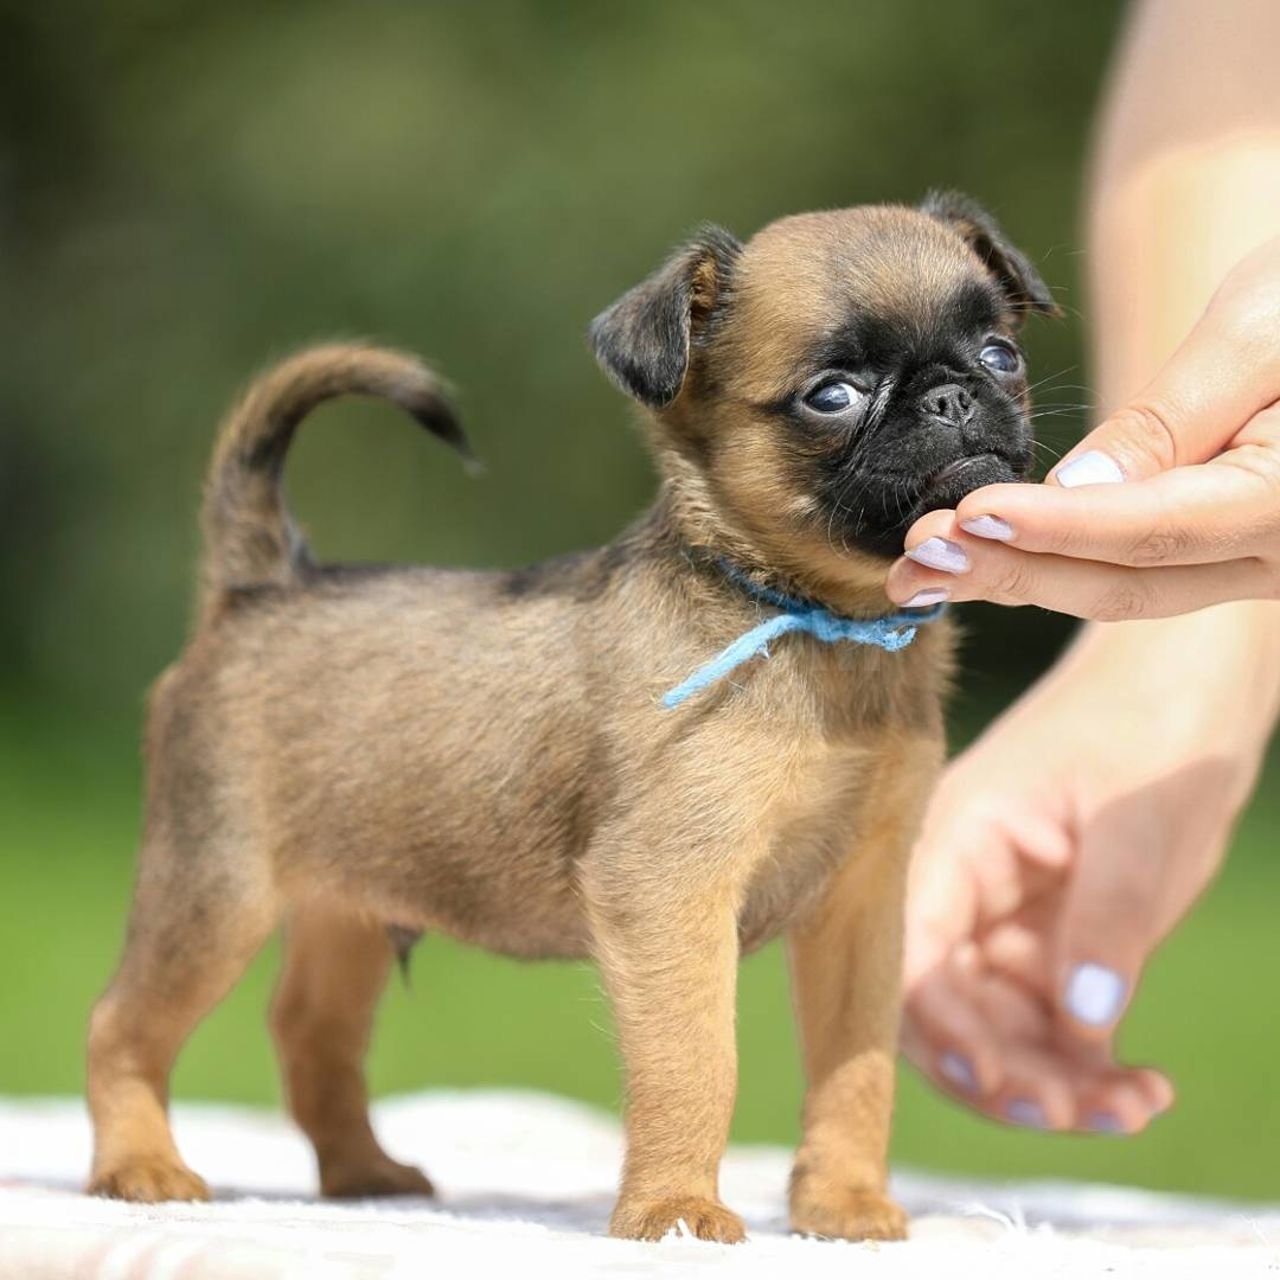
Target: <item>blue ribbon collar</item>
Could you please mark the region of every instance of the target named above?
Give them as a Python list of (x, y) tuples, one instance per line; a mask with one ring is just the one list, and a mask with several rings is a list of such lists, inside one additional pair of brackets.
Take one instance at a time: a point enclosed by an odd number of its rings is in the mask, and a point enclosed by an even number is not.
[(781, 611), (753, 627), (663, 696), (663, 707), (673, 709), (693, 695), (731, 674), (734, 670), (758, 656), (769, 658), (769, 642), (790, 632), (807, 632), (823, 643), (850, 642), (896, 652), (912, 644), (919, 626), (936, 620), (946, 610), (943, 604), (916, 610), (903, 610), (871, 619), (853, 619), (838, 615), (813, 602), (790, 596), (756, 584), (733, 565), (720, 564), (724, 574), (751, 598)]

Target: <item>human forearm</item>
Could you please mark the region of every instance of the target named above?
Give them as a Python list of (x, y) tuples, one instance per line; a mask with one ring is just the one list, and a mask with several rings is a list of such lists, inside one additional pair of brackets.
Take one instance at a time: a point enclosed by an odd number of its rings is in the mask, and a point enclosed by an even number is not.
[(1088, 699), (1099, 722), (1131, 723), (1142, 739), (1171, 739), (1197, 746), (1202, 753), (1232, 759), (1244, 802), (1280, 710), (1280, 618), (1273, 602), (1244, 601), (1150, 622), (1093, 625), (1085, 628), (1065, 656), (1027, 696), (1012, 714), (1038, 716), (1049, 714), (1044, 701)]
[(1119, 407), (1148, 383), (1197, 320), (1224, 274), (1249, 251), (1278, 233), (1275, 211), (1280, 205), (1280, 80), (1274, 73), (1274, 50), (1280, 46), (1280, 7), (1271, 0), (1228, 0), (1210, 7), (1199, 0), (1145, 0), (1134, 7), (1131, 24), (1113, 67), (1096, 138), (1086, 202), (1093, 373), (1103, 411)]
[[(1268, 0), (1241, 0), (1214, 7), (1192, 0), (1147, 0), (1136, 7), (1101, 117), (1087, 203), (1094, 379), (1104, 411), (1122, 405), (1154, 376), (1195, 322), (1230, 266), (1278, 231), (1274, 212), (1280, 205), (1280, 86), (1270, 62), (1280, 39), (1280, 7)], [(1193, 702), (1218, 699), (1224, 727), (1233, 725), (1243, 748), (1264, 746), (1280, 704), (1280, 603), (1241, 601), (1173, 619), (1089, 627), (1053, 679), (1067, 678), (1073, 666), (1140, 670), (1152, 662), (1185, 671), (1185, 696)]]

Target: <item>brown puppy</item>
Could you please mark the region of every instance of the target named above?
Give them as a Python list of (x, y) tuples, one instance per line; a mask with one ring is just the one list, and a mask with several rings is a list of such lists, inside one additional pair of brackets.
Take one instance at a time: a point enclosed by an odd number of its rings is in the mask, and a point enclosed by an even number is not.
[(280, 503), (279, 474), (295, 426), (321, 400), (351, 391), (388, 397), (459, 448), (466, 445), (432, 375), (408, 356), (357, 346), (322, 347), (289, 360), (254, 386), (223, 428), (207, 489), (202, 604), (191, 644), (153, 689), (147, 727), (147, 810), (134, 907), (120, 968), (92, 1015), (88, 1088), (96, 1139), (91, 1191), (138, 1201), (204, 1198), (208, 1190), (177, 1154), (166, 1119), (167, 1081), (179, 1047), (282, 921), (288, 956), (272, 1017), (292, 1112), (313, 1142), (326, 1195), (430, 1192), (425, 1176), (385, 1155), (370, 1128), (362, 1063), (377, 999), (396, 948), (429, 928), (518, 957), (594, 957), (613, 1002), (627, 1078), (627, 1154), (612, 1232), (657, 1239), (682, 1219), (698, 1237), (735, 1242), (744, 1230), (716, 1186), (735, 1096), (734, 995), (739, 955), (785, 933), (809, 1086), (790, 1200), (794, 1229), (825, 1236), (899, 1238), (906, 1219), (886, 1194), (886, 1154), (894, 1081), (901, 915), (907, 855), (944, 744), (940, 708), (952, 647), (945, 619), (898, 651), (795, 633), (669, 710), (662, 695), (779, 608), (759, 593), (768, 587), (856, 620), (886, 614), (885, 571), (912, 519), (980, 483), (1023, 475), (1030, 462), (1025, 383), (1014, 335), (1024, 312), (1054, 310), (1046, 287), (982, 212), (959, 197), (934, 197), (921, 209), (869, 207), (783, 219), (743, 246), (719, 229), (700, 236), (594, 322), (591, 343), (609, 375), (645, 406), (663, 482), (654, 507), (610, 546), (513, 573), (317, 566)]

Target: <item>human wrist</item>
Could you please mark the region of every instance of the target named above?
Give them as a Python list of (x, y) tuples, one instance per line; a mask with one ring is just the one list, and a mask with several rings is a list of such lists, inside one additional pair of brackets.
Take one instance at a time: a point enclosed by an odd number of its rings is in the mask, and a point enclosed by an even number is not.
[(1166, 619), (1087, 626), (1056, 667), (1024, 699), (1024, 714), (1045, 715), (1045, 700), (1078, 707), (1082, 698), (1101, 715), (1140, 717), (1156, 741), (1196, 745), (1201, 753), (1238, 759), (1246, 769), (1249, 786), (1280, 712), (1280, 603), (1272, 601), (1238, 601)]

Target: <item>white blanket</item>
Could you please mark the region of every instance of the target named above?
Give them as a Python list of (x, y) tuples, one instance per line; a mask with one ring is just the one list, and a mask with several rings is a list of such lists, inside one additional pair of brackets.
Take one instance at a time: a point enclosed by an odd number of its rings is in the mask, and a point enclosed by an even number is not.
[(206, 1205), (133, 1206), (87, 1198), (78, 1192), (89, 1160), (89, 1132), (81, 1103), (74, 1100), (0, 1102), (0, 1277), (4, 1280), (208, 1280), (291, 1277), (301, 1280), (480, 1277), (679, 1276), (878, 1280), (882, 1277), (1115, 1277), (1280, 1278), (1280, 1208), (1228, 1205), (1126, 1189), (1066, 1184), (979, 1184), (900, 1171), (895, 1191), (914, 1215), (910, 1242), (890, 1245), (832, 1243), (795, 1238), (785, 1232), (785, 1188), (790, 1153), (774, 1147), (735, 1147), (725, 1159), (723, 1197), (746, 1218), (751, 1239), (744, 1245), (724, 1246), (672, 1236), (657, 1245), (615, 1241), (604, 1236), (621, 1151), (617, 1121), (579, 1104), (534, 1093), (433, 1093), (387, 1100), (376, 1108), (377, 1126), (393, 1156), (422, 1164), (441, 1191), (441, 1199), (337, 1203), (317, 1200), (309, 1149), (278, 1113), (211, 1105), (178, 1105), (174, 1125), (185, 1158), (215, 1187), (216, 1201)]

